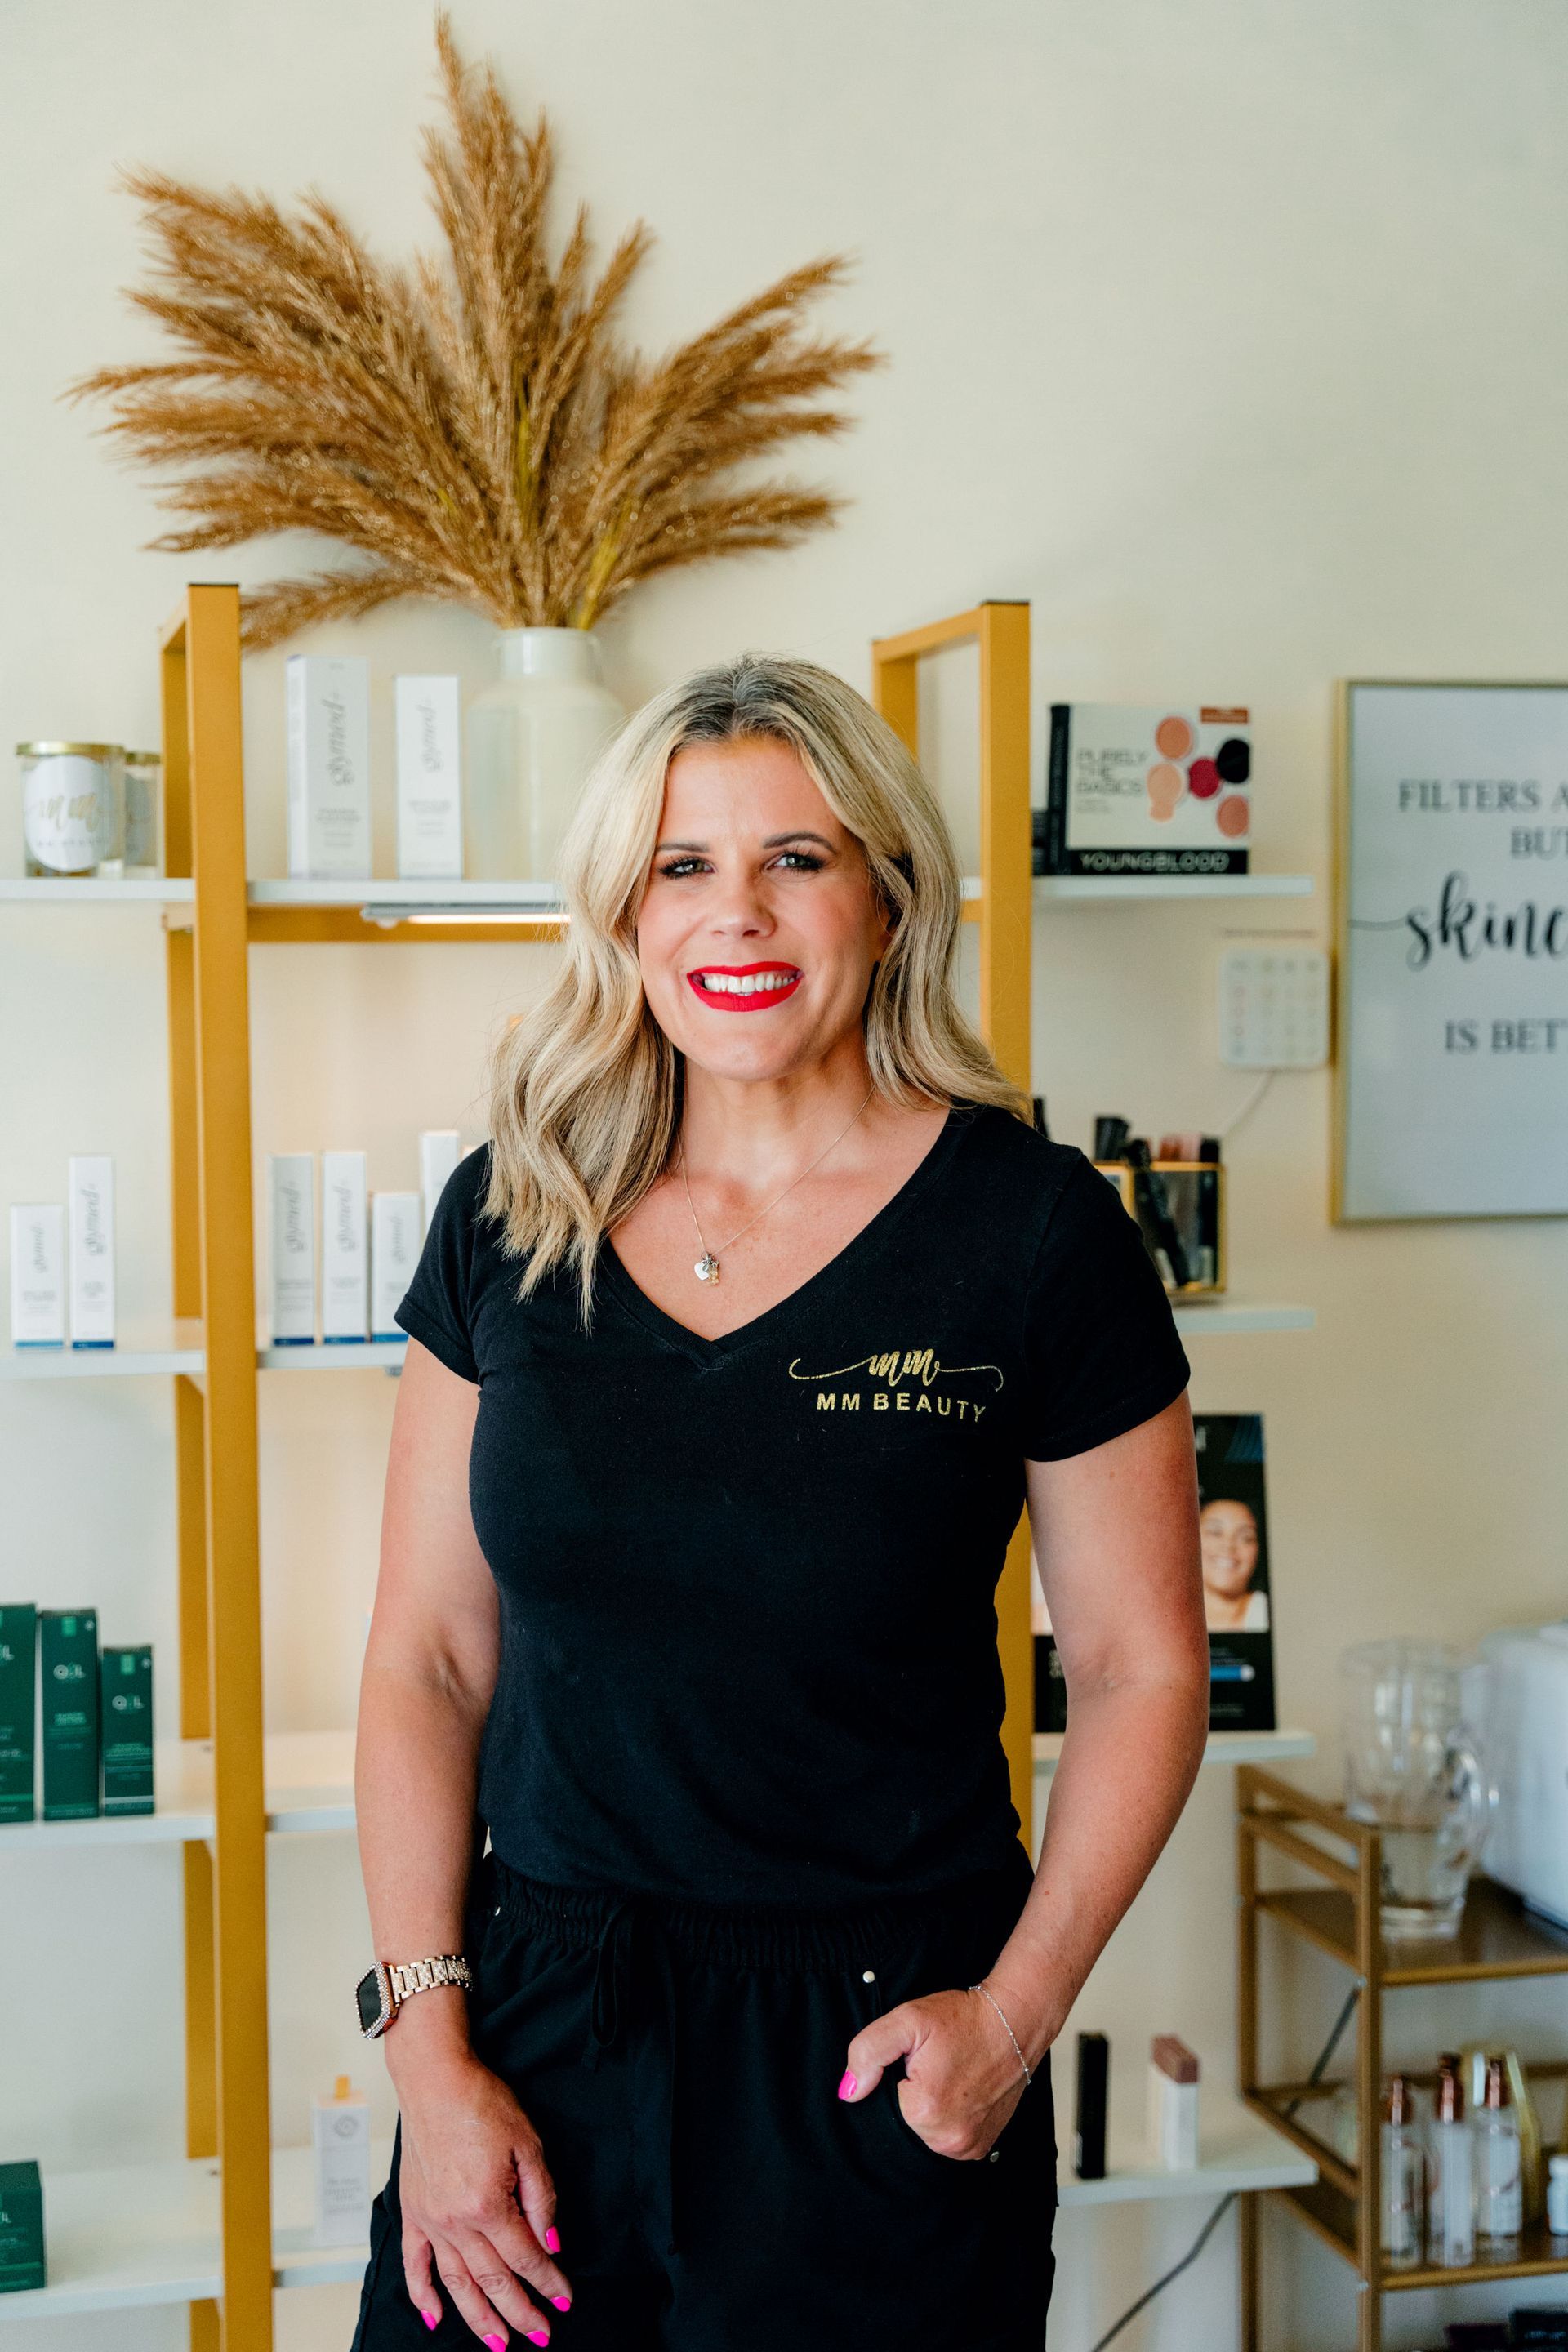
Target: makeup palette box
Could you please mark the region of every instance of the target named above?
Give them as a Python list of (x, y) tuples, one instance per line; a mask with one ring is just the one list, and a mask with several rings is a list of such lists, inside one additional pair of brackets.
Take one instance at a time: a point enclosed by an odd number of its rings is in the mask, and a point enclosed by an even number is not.
[(42, 2289), (47, 2284), (41, 2176), (36, 2162), (0, 2163), (0, 2294)]
[(112, 1349), (115, 1339), (114, 1223), (114, 1180), (112, 1158), (103, 1155), (70, 1157), (68, 1180), (69, 1249), (70, 1339), (73, 1349)]
[(63, 1347), (66, 1334), (66, 1212), (61, 1204), (12, 1205), (10, 1215), (11, 1328), (13, 1344), (17, 1347)]
[(36, 1813), (36, 1714), (37, 1664), (37, 1611), (33, 1604), (0, 1605), (0, 1822), (32, 1821)]
[(46, 1822), (96, 1817), (100, 1811), (100, 1687), (96, 1611), (43, 1611), (39, 1615), (40, 1713), (43, 1767), (43, 1817)]
[(149, 1814), (154, 1811), (153, 1652), (149, 1645), (132, 1647), (105, 1646), (100, 1655), (102, 1809), (106, 1816)]
[(462, 877), (462, 828), (459, 765), (460, 724), (459, 681), (456, 676), (399, 676), (395, 682), (397, 795), (397, 869), (400, 879), (456, 880)]
[(272, 1345), (305, 1347), (315, 1340), (315, 1160), (312, 1153), (268, 1154), (269, 1326)]
[(1052, 705), (1047, 796), (1037, 870), (1055, 875), (1114, 877), (1239, 875), (1248, 872), (1250, 723), (1247, 709), (1224, 706), (1133, 706), (1079, 703)]
[(438, 1200), (447, 1181), (458, 1166), (461, 1154), (460, 1136), (458, 1130), (432, 1130), (421, 1132), (419, 1139), (420, 1180), (423, 1201), (423, 1230), (427, 1232)]
[(369, 1280), (366, 1175), (366, 1156), (363, 1151), (327, 1151), (322, 1154), (321, 1263), (322, 1341), (331, 1344), (364, 1341), (368, 1337)]
[(369, 663), (363, 657), (292, 656), (287, 661), (288, 772), (287, 827), (289, 877), (364, 880), (370, 878), (372, 838), (369, 770)]
[(423, 1239), (422, 1196), (416, 1192), (377, 1192), (372, 1197), (372, 1339), (398, 1340), (403, 1336), (395, 1313), (406, 1293), (418, 1263)]

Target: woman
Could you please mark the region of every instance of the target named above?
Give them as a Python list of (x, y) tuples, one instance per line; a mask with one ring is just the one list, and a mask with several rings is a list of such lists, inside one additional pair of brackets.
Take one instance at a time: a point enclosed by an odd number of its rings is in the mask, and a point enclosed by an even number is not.
[[(377, 2206), (356, 2351), (555, 2338), (563, 2352), (1039, 2351), (1051, 2279), (1055, 2160), (1047, 2054), (1079, 1986), (1165, 1841), (1201, 1755), (1208, 1703), (1186, 1361), (1136, 1228), (1082, 1154), (1043, 1139), (950, 992), (961, 900), (952, 847), (931, 790), (890, 730), (844, 684), (805, 663), (746, 658), (661, 694), (624, 729), (591, 780), (563, 856), (571, 927), (560, 979), (500, 1052), (489, 1144), (448, 1181), (400, 1318), (410, 1335), (389, 1464), (381, 1578), (364, 1670), (357, 1764), (361, 1850), (379, 1962), (464, 1961), (392, 2016), (384, 2044), (402, 2113), (394, 2175)], [(1026, 1493), (1072, 1713), (1037, 1876), (1008, 1796), (993, 1591)]]
[(1213, 1631), (1254, 1633), (1268, 1631), (1268, 1603), (1266, 1592), (1252, 1589), (1260, 1552), (1257, 1518), (1249, 1506), (1237, 1498), (1215, 1497), (1203, 1505), (1199, 1514), (1200, 1556), (1206, 1626)]

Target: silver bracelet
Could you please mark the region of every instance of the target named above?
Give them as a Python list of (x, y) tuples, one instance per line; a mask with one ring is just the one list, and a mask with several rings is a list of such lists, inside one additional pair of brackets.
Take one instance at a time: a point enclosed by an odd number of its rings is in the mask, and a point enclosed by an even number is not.
[(1001, 2008), (983, 1982), (970, 1985), (970, 1992), (979, 1991), (988, 2000), (1001, 2020), (1012, 2043), (1023, 2072), (1026, 2086), (1032, 2083), (1032, 2074), (1008, 2021)]

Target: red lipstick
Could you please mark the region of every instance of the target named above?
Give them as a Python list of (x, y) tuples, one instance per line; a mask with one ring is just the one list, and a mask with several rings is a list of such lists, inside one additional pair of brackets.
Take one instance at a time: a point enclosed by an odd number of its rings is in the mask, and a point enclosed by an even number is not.
[[(710, 1008), (727, 1013), (752, 1013), (766, 1009), (789, 998), (797, 989), (803, 976), (798, 968), (786, 962), (768, 961), (733, 967), (705, 964), (685, 975), (694, 994)], [(710, 975), (721, 981), (750, 979), (758, 980), (772, 974), (786, 975), (779, 985), (758, 987), (746, 992), (704, 986), (704, 978)]]

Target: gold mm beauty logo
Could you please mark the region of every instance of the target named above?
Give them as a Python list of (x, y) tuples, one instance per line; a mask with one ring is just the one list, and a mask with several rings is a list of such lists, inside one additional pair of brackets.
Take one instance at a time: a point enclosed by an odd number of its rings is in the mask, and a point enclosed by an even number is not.
[[(859, 1412), (864, 1398), (869, 1398), (869, 1410), (923, 1412), (977, 1423), (989, 1407), (973, 1398), (941, 1393), (940, 1382), (970, 1375), (992, 1376), (998, 1392), (1005, 1384), (1002, 1370), (994, 1364), (945, 1365), (932, 1348), (872, 1352), (847, 1366), (821, 1371), (803, 1370), (799, 1358), (788, 1366), (791, 1380), (816, 1387), (816, 1411)], [(835, 1388), (827, 1384), (855, 1380), (854, 1387)]]

